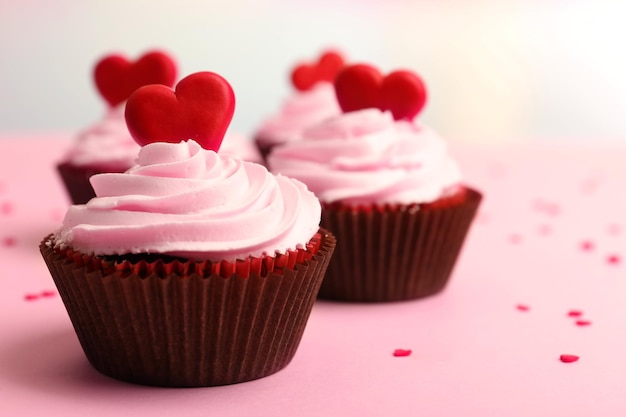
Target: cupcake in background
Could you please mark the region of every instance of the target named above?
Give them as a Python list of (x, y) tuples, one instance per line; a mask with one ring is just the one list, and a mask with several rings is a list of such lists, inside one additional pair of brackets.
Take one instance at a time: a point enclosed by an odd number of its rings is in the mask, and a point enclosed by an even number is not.
[(338, 246), (320, 290), (320, 298), (360, 302), (395, 301), (422, 298), (440, 292), (446, 285), (481, 199), (480, 193), (463, 184), (459, 167), (448, 153), (446, 144), (434, 131), (414, 120), (426, 102), (426, 89), (420, 77), (409, 71), (397, 71), (385, 76), (372, 66), (360, 64), (347, 67), (336, 77), (335, 88), (339, 102), (345, 113), (306, 129), (300, 139), (274, 149), (268, 159), (270, 170), (303, 181), (322, 201), (322, 226), (337, 236)]
[(283, 369), (294, 357), (335, 245), (334, 236), (319, 228), (321, 208), (318, 200), (300, 181), (270, 174), (264, 166), (217, 152), (234, 112), (234, 94), (228, 82), (215, 73), (203, 72), (190, 75), (179, 82), (175, 91), (157, 84), (140, 88), (129, 98), (125, 114), (129, 130), (140, 146), (135, 166), (123, 173), (99, 173), (90, 178), (97, 196), (84, 205), (71, 205), (59, 230), (43, 239), (40, 248), (88, 360), (99, 372), (117, 379), (141, 384), (174, 387), (191, 387), (230, 384), (264, 377)]
[(227, 155), (240, 158), (245, 161), (264, 164), (263, 159), (257, 147), (250, 138), (240, 133), (227, 133), (218, 152), (223, 155)]
[(316, 63), (301, 63), (295, 66), (291, 73), (291, 81), (296, 91), (285, 100), (278, 112), (267, 118), (256, 131), (254, 140), (264, 160), (273, 147), (298, 139), (301, 135), (302, 130), (323, 120), (340, 114), (341, 110), (337, 101), (332, 82), (339, 71), (344, 65), (344, 57), (336, 51), (327, 51), (321, 55)]
[(132, 166), (140, 148), (130, 135), (124, 119), (124, 105), (131, 93), (143, 85), (154, 84), (173, 85), (176, 79), (176, 65), (172, 58), (164, 52), (153, 51), (145, 54), (133, 63), (123, 56), (115, 54), (104, 57), (95, 65), (93, 75), (96, 87), (102, 98), (106, 101), (108, 108), (103, 119), (79, 133), (71, 147), (57, 166), (58, 171), (72, 202), (76, 204), (84, 204), (96, 195), (88, 180), (91, 176), (98, 173), (113, 172), (123, 172)]

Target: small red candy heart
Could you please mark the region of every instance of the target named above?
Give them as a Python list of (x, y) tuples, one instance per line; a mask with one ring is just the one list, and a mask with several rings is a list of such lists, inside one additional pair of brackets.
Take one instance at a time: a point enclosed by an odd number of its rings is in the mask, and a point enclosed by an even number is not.
[(302, 91), (308, 91), (318, 83), (323, 81), (332, 82), (337, 74), (344, 65), (344, 60), (341, 54), (334, 51), (327, 51), (321, 55), (317, 62), (313, 64), (307, 63), (300, 64), (294, 68), (291, 74), (292, 83), (297, 90)]
[(175, 83), (177, 70), (175, 62), (166, 53), (154, 51), (145, 54), (136, 61), (132, 62), (122, 55), (110, 55), (100, 60), (94, 68), (94, 81), (100, 94), (111, 106), (115, 106), (127, 100), (130, 95), (141, 86), (152, 84), (162, 84), (170, 87)]
[(334, 82), (337, 98), (340, 106), (344, 112), (354, 111), (369, 108), (378, 108), (383, 111), (390, 111), (395, 120), (412, 119), (420, 112), (425, 104), (427, 96), (425, 85), (420, 77), (411, 71), (401, 70), (395, 71), (384, 77), (377, 68), (364, 64), (356, 64), (344, 68), (337, 76)]
[(177, 143), (184, 140), (192, 139), (199, 143), (203, 148), (218, 151), (234, 112), (235, 100), (234, 93), (229, 83), (220, 75), (210, 72), (199, 72), (187, 76), (178, 83), (174, 90), (163, 85), (150, 85), (141, 87), (129, 97), (125, 110), (125, 117), (129, 131), (136, 142), (143, 146), (155, 142), (170, 142)]

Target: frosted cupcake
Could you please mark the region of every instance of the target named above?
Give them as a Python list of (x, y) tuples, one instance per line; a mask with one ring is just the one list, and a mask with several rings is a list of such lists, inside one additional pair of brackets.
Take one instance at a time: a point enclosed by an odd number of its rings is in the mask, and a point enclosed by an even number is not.
[(323, 120), (340, 114), (341, 110), (337, 101), (332, 82), (338, 72), (344, 65), (344, 59), (339, 53), (330, 51), (322, 54), (317, 62), (312, 64), (304, 63), (298, 65), (292, 70), (291, 80), (296, 91), (293, 95), (286, 99), (279, 111), (266, 119), (257, 130), (254, 140), (264, 160), (273, 147), (296, 140), (301, 136), (302, 130)]
[(124, 118), (124, 105), (129, 95), (139, 87), (149, 84), (161, 84), (173, 86), (176, 76), (176, 66), (173, 60), (163, 52), (154, 51), (145, 54), (135, 62), (130, 62), (122, 55), (110, 55), (100, 60), (93, 69), (94, 82), (102, 98), (107, 102), (108, 108), (102, 120), (80, 132), (61, 162), (57, 163), (57, 169), (73, 204), (84, 204), (95, 195), (88, 179), (94, 174), (108, 172), (123, 172), (132, 166), (140, 148), (128, 132)]
[[(97, 196), (84, 205), (71, 205), (59, 230), (44, 239), (39, 247), (56, 284), (87, 358), (97, 370), (116, 379), (148, 385), (188, 387), (229, 384), (260, 378), (279, 371), (291, 361), (297, 349), (335, 243), (333, 236), (319, 228), (320, 202), (301, 182), (269, 173), (263, 166), (216, 153), (234, 109), (234, 96), (227, 82), (215, 73), (195, 73), (180, 81), (175, 92), (163, 86), (143, 86), (128, 101), (126, 116), (130, 130), (141, 145), (136, 165), (124, 173), (95, 174), (91, 180)], [(168, 142), (151, 142), (152, 136), (168, 137)], [(179, 141), (180, 134), (194, 139)], [(168, 121), (154, 115), (170, 115)]]
[(480, 193), (464, 185), (457, 165), (448, 153), (446, 143), (431, 129), (417, 123), (414, 119), (424, 105), (426, 93), (420, 78), (409, 71), (399, 71), (384, 77), (373, 67), (362, 65), (348, 67), (337, 76), (336, 87), (339, 101), (346, 112), (342, 115), (321, 123), (304, 131), (300, 140), (292, 142), (272, 151), (268, 160), (271, 171), (302, 180), (322, 201), (322, 225), (336, 236), (339, 244), (320, 291), (320, 298), (364, 302), (391, 301), (421, 298), (438, 293), (445, 287), (481, 198)]
[(251, 139), (240, 133), (227, 133), (223, 142), (219, 150), (219, 153), (237, 157), (245, 161), (263, 164), (264, 162), (262, 157), (258, 149)]

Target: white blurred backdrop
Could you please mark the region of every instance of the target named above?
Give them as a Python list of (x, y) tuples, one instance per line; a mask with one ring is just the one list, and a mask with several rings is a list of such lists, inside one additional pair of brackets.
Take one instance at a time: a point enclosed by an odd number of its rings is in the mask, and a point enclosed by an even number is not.
[(134, 59), (151, 48), (165, 49), (177, 58), (181, 76), (204, 69), (218, 72), (230, 81), (237, 95), (237, 107), (231, 130), (248, 134), (292, 92), (287, 75), (296, 61), (311, 59), (328, 47), (340, 47), (351, 61), (373, 62), (386, 71), (408, 66), (421, 74), (428, 84), (430, 99), (420, 119), (453, 140), (487, 142), (534, 140), (573, 142), (626, 142), (626, 60), (623, 45), (626, 35), (626, 3), (622, 0), (181, 0), (0, 0), (0, 132), (74, 132), (100, 119), (106, 107), (93, 86), (91, 74), (93, 63), (106, 54), (119, 51)]

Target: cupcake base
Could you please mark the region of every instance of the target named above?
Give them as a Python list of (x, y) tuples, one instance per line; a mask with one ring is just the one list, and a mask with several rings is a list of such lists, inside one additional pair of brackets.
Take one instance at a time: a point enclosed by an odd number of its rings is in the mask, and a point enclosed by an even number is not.
[(49, 236), (40, 244), (40, 249), (61, 296), (85, 354), (92, 365), (103, 374), (125, 381), (146, 385), (174, 387), (194, 387), (232, 384), (260, 378), (281, 370), (291, 361), (299, 344), (328, 263), (335, 246), (335, 237), (321, 229), (316, 238), (304, 249), (275, 257), (253, 258), (235, 263), (194, 262), (177, 260), (123, 261), (85, 255), (68, 249), (62, 250), (54, 248)]
[(440, 292), (446, 285), (482, 197), (480, 193), (470, 188), (463, 188), (455, 194), (430, 204), (367, 206), (352, 207), (339, 204), (323, 204), (321, 227), (331, 231), (336, 237), (339, 244), (329, 266), (319, 294), (319, 298), (335, 300), (358, 302), (388, 302), (423, 298)]

